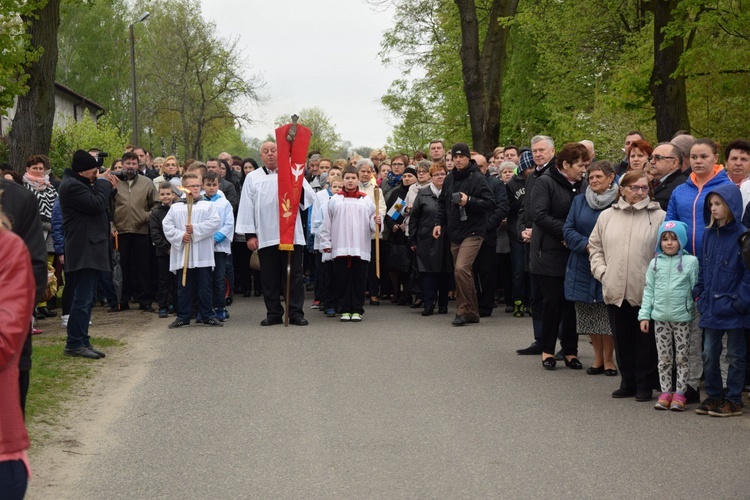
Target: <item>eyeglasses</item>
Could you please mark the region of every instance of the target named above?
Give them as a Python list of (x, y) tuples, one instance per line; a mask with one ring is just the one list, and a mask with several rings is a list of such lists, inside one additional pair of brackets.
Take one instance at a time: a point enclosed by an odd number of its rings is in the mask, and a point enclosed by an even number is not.
[(666, 159), (677, 159), (676, 157), (668, 156), (664, 156), (656, 154), (648, 156), (648, 160), (649, 162), (654, 161), (660, 161)]
[(648, 192), (650, 188), (648, 187), (650, 186), (633, 185), (629, 185), (631, 186), (627, 186), (632, 192), (636, 193), (639, 191)]
[(395, 162), (390, 164), (392, 165), (390, 166), (405, 166), (405, 164), (400, 162)]

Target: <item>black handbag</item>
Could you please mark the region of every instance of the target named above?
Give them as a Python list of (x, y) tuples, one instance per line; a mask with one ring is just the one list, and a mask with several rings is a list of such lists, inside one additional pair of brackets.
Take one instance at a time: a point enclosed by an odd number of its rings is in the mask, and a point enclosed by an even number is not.
[(395, 244), (391, 243), (389, 263), (391, 271), (398, 271), (407, 272), (411, 270), (412, 260), (411, 250), (407, 245), (401, 244)]

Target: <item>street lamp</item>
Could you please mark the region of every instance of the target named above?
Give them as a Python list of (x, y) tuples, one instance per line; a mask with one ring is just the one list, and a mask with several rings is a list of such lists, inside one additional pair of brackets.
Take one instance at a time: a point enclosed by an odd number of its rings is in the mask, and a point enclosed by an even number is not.
[(133, 127), (132, 134), (132, 144), (136, 147), (138, 144), (138, 130), (137, 107), (136, 82), (135, 65), (134, 31), (134, 25), (144, 21), (149, 17), (150, 13), (146, 12), (136, 21), (129, 25), (130, 53), (131, 75), (132, 123)]

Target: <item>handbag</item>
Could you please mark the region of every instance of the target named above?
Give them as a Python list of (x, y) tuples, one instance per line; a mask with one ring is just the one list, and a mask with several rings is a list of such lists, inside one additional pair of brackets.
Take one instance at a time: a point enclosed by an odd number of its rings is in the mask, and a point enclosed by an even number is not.
[(253, 251), (249, 261), (249, 265), (250, 269), (257, 271), (260, 271), (260, 263), (259, 258), (258, 251)]
[(55, 273), (55, 269), (52, 265), (48, 263), (47, 266), (47, 285), (45, 289), (44, 294), (40, 302), (45, 302), (53, 297), (57, 295), (58, 289), (58, 283), (57, 278)]
[(401, 244), (393, 244), (392, 242), (390, 250), (390, 255), (389, 259), (390, 269), (394, 271), (398, 271), (407, 272), (411, 270), (412, 260), (411, 250), (407, 245)]

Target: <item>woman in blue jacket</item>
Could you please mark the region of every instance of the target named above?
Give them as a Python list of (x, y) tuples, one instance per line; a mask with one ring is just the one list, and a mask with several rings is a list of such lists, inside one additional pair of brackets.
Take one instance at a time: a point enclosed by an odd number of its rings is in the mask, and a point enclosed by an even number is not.
[(565, 299), (575, 303), (577, 333), (589, 335), (594, 349), (594, 362), (587, 370), (587, 374), (592, 375), (604, 374), (608, 376), (617, 376), (614, 359), (614, 341), (609, 323), (607, 310), (603, 300), (601, 283), (592, 277), (589, 260), (588, 239), (601, 212), (610, 207), (615, 200), (618, 191), (614, 169), (609, 161), (599, 161), (590, 165), (587, 170), (589, 184), (585, 192), (574, 199), (563, 229), (564, 240), (571, 253), (568, 260), (565, 278)]
[[(701, 256), (698, 282), (693, 291), (693, 296), (697, 298), (697, 307), (700, 313), (699, 325), (704, 333), (703, 365), (707, 397), (700, 406), (696, 408), (696, 413), (721, 417), (742, 415), (742, 400), (741, 393), (744, 381), (746, 348), (744, 332), (750, 325), (750, 272), (743, 263), (741, 248), (738, 241), (746, 229), (741, 225), (742, 207), (740, 190), (733, 184), (719, 186), (707, 194), (704, 205), (703, 216), (706, 226), (702, 240), (703, 255)], [(729, 366), (727, 377), (727, 394), (722, 398), (722, 379), (719, 366), (722, 349), (722, 340), (726, 332), (727, 338), (727, 359)]]

